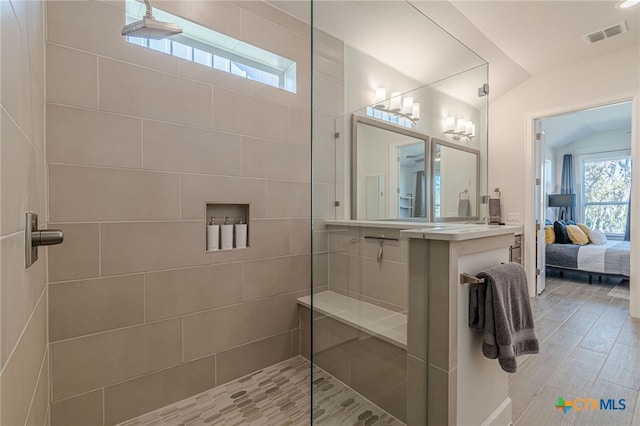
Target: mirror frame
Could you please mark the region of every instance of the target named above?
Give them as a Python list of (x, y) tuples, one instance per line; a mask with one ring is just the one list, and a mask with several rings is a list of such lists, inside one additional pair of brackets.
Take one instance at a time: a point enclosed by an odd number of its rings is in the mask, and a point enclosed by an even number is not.
[[(431, 148), (430, 152), (431, 158), (431, 166), (430, 181), (435, 182), (435, 167), (436, 144), (455, 149), (471, 153), (476, 155), (476, 215), (461, 217), (463, 216), (441, 217), (435, 218), (435, 203), (430, 203), (430, 216), (434, 222), (444, 222), (468, 220), (478, 220), (481, 195), (480, 194), (480, 159), (481, 151), (476, 149), (467, 147), (439, 139), (431, 138)], [(434, 188), (430, 187), (430, 192), (432, 192)]]
[[(430, 150), (432, 145), (428, 142), (432, 139), (427, 135), (408, 128), (397, 126), (369, 117), (352, 114), (351, 117), (351, 180), (350, 184), (351, 220), (357, 220), (358, 199), (357, 188), (358, 170), (357, 166), (358, 142), (358, 133), (357, 128), (359, 124), (369, 125), (380, 129), (415, 138), (423, 141), (425, 148), (425, 159), (432, 157)], [(427, 167), (428, 163), (425, 160), (425, 206), (431, 206), (431, 191), (427, 189), (431, 188), (431, 175), (433, 174), (428, 172)], [(433, 208), (425, 208), (425, 222), (429, 221), (429, 216)]]

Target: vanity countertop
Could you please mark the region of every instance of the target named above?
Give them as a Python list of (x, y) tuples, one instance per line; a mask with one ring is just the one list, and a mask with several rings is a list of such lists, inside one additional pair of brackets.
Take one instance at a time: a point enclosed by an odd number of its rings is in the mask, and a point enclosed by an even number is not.
[(344, 226), (351, 226), (377, 228), (400, 229), (402, 237), (408, 238), (437, 240), (458, 241), (468, 240), (493, 236), (521, 233), (524, 227), (517, 225), (493, 225), (447, 222), (420, 222), (388, 220), (377, 221), (363, 220), (326, 220), (325, 225)]
[(445, 228), (426, 228), (410, 229), (401, 231), (401, 236), (408, 238), (435, 240), (457, 241), (461, 241), (516, 233), (522, 231), (522, 226), (508, 225), (486, 225), (481, 224), (477, 225), (469, 225), (462, 227), (453, 226)]
[(401, 219), (395, 220), (356, 220), (338, 219), (336, 220), (327, 220), (323, 223), (327, 225), (360, 227), (398, 229), (402, 230), (411, 229), (434, 228), (441, 229), (455, 227), (467, 227), (476, 226), (476, 225), (464, 223), (446, 222), (439, 222), (437, 223), (421, 221), (402, 221)]

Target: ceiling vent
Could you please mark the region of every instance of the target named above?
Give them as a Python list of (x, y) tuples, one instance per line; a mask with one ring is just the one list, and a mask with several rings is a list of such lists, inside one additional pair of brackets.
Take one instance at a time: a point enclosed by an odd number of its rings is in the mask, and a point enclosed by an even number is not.
[(599, 30), (589, 34), (584, 35), (583, 38), (586, 44), (592, 44), (600, 41), (623, 33), (629, 30), (628, 29), (627, 22), (623, 21), (607, 28)]

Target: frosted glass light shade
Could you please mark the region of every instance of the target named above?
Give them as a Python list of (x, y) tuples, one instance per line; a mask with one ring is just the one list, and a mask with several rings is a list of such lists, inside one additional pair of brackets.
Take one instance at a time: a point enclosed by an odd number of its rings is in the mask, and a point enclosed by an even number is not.
[(393, 92), (391, 93), (390, 104), (390, 109), (393, 110), (401, 110), (401, 93), (399, 92)]
[(455, 124), (456, 122), (455, 117), (451, 116), (445, 118), (444, 131), (447, 132), (451, 132), (455, 131)]
[(420, 104), (418, 103), (414, 103), (412, 107), (412, 118), (416, 120), (420, 118)]

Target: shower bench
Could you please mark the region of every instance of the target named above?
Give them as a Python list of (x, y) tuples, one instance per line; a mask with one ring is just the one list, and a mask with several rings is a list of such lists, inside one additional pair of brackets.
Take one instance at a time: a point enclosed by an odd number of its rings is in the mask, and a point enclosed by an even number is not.
[[(406, 423), (407, 391), (407, 316), (403, 314), (332, 291), (324, 291), (313, 295), (313, 305), (309, 295), (298, 299), (300, 310), (301, 353), (315, 365), (349, 386), (369, 400), (401, 421)], [(311, 321), (313, 321), (313, 339), (311, 335)]]
[(298, 304), (311, 310), (313, 304), (313, 311), (320, 314), (325, 315), (353, 328), (369, 334), (398, 347), (406, 350), (407, 334), (407, 316), (403, 314), (366, 302), (331, 291), (324, 291), (313, 295), (313, 302), (311, 296), (298, 297)]

